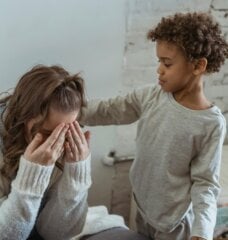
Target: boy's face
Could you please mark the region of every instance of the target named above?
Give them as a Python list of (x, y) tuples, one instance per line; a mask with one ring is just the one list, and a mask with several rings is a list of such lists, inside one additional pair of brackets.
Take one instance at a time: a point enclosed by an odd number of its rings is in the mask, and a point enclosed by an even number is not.
[(191, 83), (195, 77), (193, 73), (194, 67), (193, 63), (189, 62), (184, 55), (182, 51), (179, 47), (174, 44), (170, 43), (166, 41), (158, 40), (156, 43), (156, 53), (159, 60), (159, 65), (157, 71), (159, 75), (159, 83), (164, 91), (174, 93), (178, 91), (186, 90), (191, 87)]

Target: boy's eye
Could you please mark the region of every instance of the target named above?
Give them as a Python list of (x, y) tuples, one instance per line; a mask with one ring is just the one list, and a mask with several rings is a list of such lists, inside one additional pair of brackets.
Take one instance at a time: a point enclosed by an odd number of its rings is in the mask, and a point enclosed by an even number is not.
[(158, 59), (158, 63), (160, 63), (164, 65), (164, 66), (168, 68), (169, 67), (173, 64), (169, 63), (166, 63), (164, 60)]

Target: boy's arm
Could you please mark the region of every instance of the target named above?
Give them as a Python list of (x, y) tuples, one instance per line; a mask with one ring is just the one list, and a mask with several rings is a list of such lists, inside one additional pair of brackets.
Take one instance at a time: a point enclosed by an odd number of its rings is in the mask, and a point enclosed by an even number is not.
[(88, 125), (92, 126), (99, 125), (112, 125), (129, 124), (134, 122), (138, 120), (141, 114), (142, 108), (145, 103), (151, 98), (154, 91), (156, 87), (149, 87), (145, 88), (139, 89), (130, 93), (125, 96), (120, 96), (106, 100), (92, 100), (88, 101), (88, 105), (82, 108), (79, 119), (79, 122), (84, 125)]
[(217, 205), (217, 199), (220, 191), (219, 178), (222, 147), (224, 139), (225, 131), (225, 125), (221, 124), (218, 130), (214, 132), (202, 147), (200, 154), (192, 161), (191, 166), (191, 181), (192, 179), (191, 197), (193, 205), (194, 219), (191, 236), (197, 236), (208, 240), (212, 240), (213, 236), (214, 228), (216, 223)]

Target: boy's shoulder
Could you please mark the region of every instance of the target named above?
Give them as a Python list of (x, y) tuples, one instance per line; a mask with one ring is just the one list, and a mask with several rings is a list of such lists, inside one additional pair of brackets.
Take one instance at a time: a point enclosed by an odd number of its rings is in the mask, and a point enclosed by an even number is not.
[(147, 99), (147, 100), (155, 97), (156, 96), (163, 94), (164, 94), (164, 92), (160, 86), (155, 84), (151, 84), (149, 85), (145, 85), (142, 87), (135, 89), (135, 91), (136, 95), (141, 96), (143, 98)]

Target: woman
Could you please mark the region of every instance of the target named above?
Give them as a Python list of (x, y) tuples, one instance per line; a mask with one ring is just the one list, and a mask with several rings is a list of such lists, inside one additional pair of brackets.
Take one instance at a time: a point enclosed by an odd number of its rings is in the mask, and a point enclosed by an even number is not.
[(89, 132), (83, 133), (76, 119), (80, 108), (85, 105), (85, 99), (83, 79), (78, 74), (71, 75), (61, 67), (57, 66), (48, 67), (39, 65), (33, 68), (22, 76), (12, 94), (0, 100), (1, 120), (1, 130), (0, 179), (0, 233), (1, 239), (33, 239), (41, 236), (45, 239), (69, 239), (77, 235), (83, 228), (87, 212), (87, 191), (91, 184), (90, 169)]

